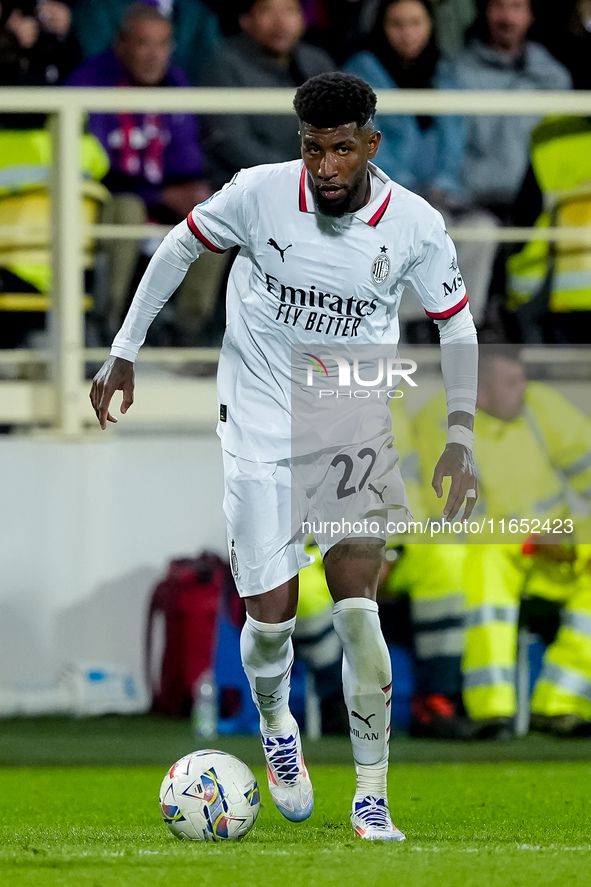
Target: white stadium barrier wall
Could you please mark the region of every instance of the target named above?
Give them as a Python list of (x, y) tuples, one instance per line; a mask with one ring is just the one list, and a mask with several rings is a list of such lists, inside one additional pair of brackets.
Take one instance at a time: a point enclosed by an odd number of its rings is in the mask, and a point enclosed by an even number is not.
[(132, 678), (133, 690), (125, 704), (115, 704), (116, 710), (143, 710), (147, 703), (143, 664), (145, 621), (150, 592), (171, 558), (195, 555), (206, 548), (225, 555), (226, 543), (221, 503), (223, 490), (220, 447), (216, 436), (212, 433), (121, 435), (112, 438), (69, 441), (17, 436), (0, 437), (0, 660), (0, 716), (66, 711), (82, 713), (91, 712), (75, 695), (71, 671), (88, 662), (113, 665)]

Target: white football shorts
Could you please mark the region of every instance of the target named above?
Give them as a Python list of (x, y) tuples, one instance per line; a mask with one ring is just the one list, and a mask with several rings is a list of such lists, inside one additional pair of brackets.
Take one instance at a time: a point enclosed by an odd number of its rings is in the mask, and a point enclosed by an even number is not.
[(277, 462), (252, 462), (223, 450), (225, 489), (223, 506), (227, 524), (229, 554), (232, 571), (240, 596), (247, 597), (269, 591), (292, 578), (314, 560), (303, 548), (307, 538), (311, 534), (319, 546), (323, 557), (332, 546), (343, 540), (368, 537), (386, 539), (388, 519), (412, 519), (391, 433), (385, 432), (372, 440)]

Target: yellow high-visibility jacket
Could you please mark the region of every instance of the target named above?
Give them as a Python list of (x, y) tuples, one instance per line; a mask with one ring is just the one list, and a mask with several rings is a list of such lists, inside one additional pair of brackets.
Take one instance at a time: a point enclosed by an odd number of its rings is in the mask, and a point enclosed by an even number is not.
[[(45, 129), (0, 130), (0, 224), (42, 224), (48, 216), (48, 191), (52, 160), (51, 134)], [(51, 289), (51, 268), (48, 257), (49, 234), (43, 234), (23, 237), (15, 226), (14, 236), (0, 235), (0, 264), (42, 292)], [(79, 152), (80, 173), (85, 182), (91, 183), (86, 188), (83, 203), (85, 221), (93, 221), (97, 203), (104, 202), (109, 196), (108, 191), (97, 183), (105, 176), (109, 168), (108, 156), (100, 143), (93, 135), (83, 134), (80, 139)], [(87, 251), (91, 245), (89, 240), (86, 245)]]
[[(476, 414), (474, 455), (479, 477), (479, 498), (470, 520), (483, 523), (484, 532), (468, 537), (470, 541), (517, 543), (528, 537), (533, 521), (552, 522), (572, 517), (582, 533), (591, 503), (591, 419), (549, 385), (532, 382), (527, 387), (523, 415), (510, 422), (497, 419), (480, 410)], [(442, 391), (429, 401), (412, 421), (427, 512), (434, 519), (441, 516), (442, 500), (438, 500), (430, 485), (434, 465), (446, 441), (447, 423), (445, 395)], [(512, 520), (528, 521), (511, 533), (508, 522)], [(568, 487), (578, 495), (578, 506), (573, 503)], [(505, 520), (504, 533), (500, 524), (501, 519)], [(494, 533), (489, 526), (492, 518)], [(591, 541), (580, 536), (579, 541)]]
[[(561, 227), (577, 227), (591, 225), (591, 121), (585, 117), (548, 119), (533, 131), (531, 146), (531, 159), (534, 172), (544, 198), (545, 209), (536, 222), (536, 227), (545, 228), (551, 225)], [(528, 242), (522, 250), (509, 258), (507, 264), (507, 274), (509, 305), (515, 309), (531, 300), (550, 274), (549, 310), (556, 312), (591, 310), (591, 245), (589, 241), (564, 240), (552, 244), (541, 240)]]

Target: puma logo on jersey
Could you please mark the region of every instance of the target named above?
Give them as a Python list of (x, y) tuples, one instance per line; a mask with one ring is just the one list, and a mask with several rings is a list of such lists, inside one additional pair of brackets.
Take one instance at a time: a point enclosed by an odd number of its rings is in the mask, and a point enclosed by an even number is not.
[(375, 493), (380, 499), (383, 504), (384, 502), (383, 494), (387, 486), (386, 484), (383, 488), (382, 491), (378, 491), (371, 483), (369, 484), (368, 485), (368, 489)]
[(279, 246), (273, 238), (269, 238), (267, 244), (271, 246), (280, 253), (282, 262), (285, 262), (284, 256), (285, 252), (293, 245), (290, 244), (284, 248), (279, 247)]
[(367, 725), (368, 729), (372, 729), (371, 728), (370, 720), (377, 714), (375, 713), (371, 714), (366, 718), (357, 713), (356, 711), (352, 710), (351, 713), (352, 716), (357, 718), (362, 721)]

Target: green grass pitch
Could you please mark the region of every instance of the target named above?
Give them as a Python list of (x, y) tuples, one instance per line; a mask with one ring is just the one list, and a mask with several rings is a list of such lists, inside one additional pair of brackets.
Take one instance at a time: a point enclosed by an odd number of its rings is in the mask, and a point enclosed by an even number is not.
[[(74, 725), (81, 753), (86, 744), (80, 738), (86, 733), (95, 761), (91, 764), (79, 764), (65, 721), (62, 743), (56, 730), (0, 721), (0, 882), (7, 887), (31, 885), (38, 887), (150, 887), (154, 885), (301, 887), (396, 885), (403, 887), (502, 887), (515, 885), (587, 887), (591, 884), (591, 769), (587, 743), (529, 744), (535, 761), (524, 760), (528, 743), (493, 747), (391, 742), (390, 803), (395, 821), (408, 836), (405, 845), (372, 844), (355, 838), (348, 821), (353, 784), (352, 766), (345, 764), (348, 743), (336, 740), (313, 744), (307, 757), (316, 792), (316, 808), (310, 821), (295, 826), (282, 818), (272, 804), (255, 742), (227, 737), (216, 744), (248, 761), (260, 782), (263, 806), (255, 827), (243, 842), (236, 844), (185, 844), (172, 837), (161, 820), (156, 796), (169, 760), (132, 766), (121, 745), (114, 755), (108, 721)], [(30, 767), (35, 745), (43, 758), (53, 746), (53, 764)], [(104, 761), (120, 757), (122, 766), (103, 766), (95, 729), (104, 732)], [(143, 728), (148, 746), (156, 723), (147, 721)], [(14, 738), (31, 734), (31, 745), (20, 742), (20, 761)], [(564, 748), (570, 760), (557, 760)], [(139, 742), (140, 729), (127, 750)], [(174, 741), (169, 734), (162, 742), (167, 746)], [(67, 765), (55, 766), (61, 756)]]

